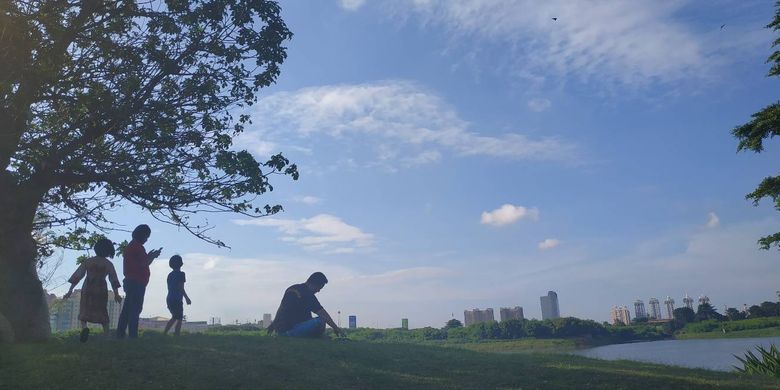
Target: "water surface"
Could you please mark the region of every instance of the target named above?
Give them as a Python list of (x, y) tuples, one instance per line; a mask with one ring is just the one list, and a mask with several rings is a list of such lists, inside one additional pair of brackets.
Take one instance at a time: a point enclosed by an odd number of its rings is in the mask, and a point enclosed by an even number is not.
[(725, 371), (732, 371), (735, 365), (742, 366), (733, 355), (744, 356), (745, 352), (759, 345), (767, 348), (773, 343), (780, 346), (780, 337), (765, 337), (763, 338), (712, 339), (680, 340), (670, 340), (610, 345), (580, 350), (573, 353), (588, 357), (609, 360), (631, 360), (688, 367)]

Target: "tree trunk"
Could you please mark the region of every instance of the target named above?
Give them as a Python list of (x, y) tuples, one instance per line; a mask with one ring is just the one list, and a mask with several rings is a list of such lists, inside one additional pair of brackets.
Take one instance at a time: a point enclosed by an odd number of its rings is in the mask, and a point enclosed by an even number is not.
[[(36, 341), (48, 338), (50, 334), (49, 314), (42, 285), (36, 271), (36, 245), (32, 237), (33, 220), (37, 207), (35, 197), (29, 196), (14, 186), (0, 185), (0, 340)], [(0, 184), (5, 184), (0, 177)]]

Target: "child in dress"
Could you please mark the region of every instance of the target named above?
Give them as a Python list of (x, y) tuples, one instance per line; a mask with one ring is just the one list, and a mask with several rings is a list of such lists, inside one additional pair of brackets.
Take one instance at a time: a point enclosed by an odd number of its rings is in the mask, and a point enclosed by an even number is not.
[(114, 257), (115, 253), (114, 244), (109, 240), (104, 238), (97, 241), (94, 246), (95, 256), (84, 261), (67, 281), (72, 284), (69, 290), (64, 296), (64, 300), (70, 298), (75, 287), (82, 278), (86, 277), (82, 286), (79, 313), (79, 318), (82, 327), (80, 342), (86, 342), (89, 335), (89, 329), (86, 323), (97, 323), (103, 325), (104, 335), (108, 337), (109, 327), (109, 319), (107, 307), (108, 293), (106, 279), (107, 275), (111, 285), (116, 303), (121, 303), (121, 298), (118, 291), (120, 284), (114, 266), (106, 257)]
[(167, 305), (172, 317), (167, 324), (164, 332), (166, 335), (175, 323), (175, 335), (179, 337), (183, 319), (183, 305), (182, 298), (186, 299), (186, 303), (190, 306), (191, 302), (184, 288), (184, 284), (186, 281), (185, 273), (180, 270), (184, 263), (180, 255), (173, 255), (169, 261), (169, 266), (173, 269), (169, 274), (167, 278), (168, 294), (166, 300)]

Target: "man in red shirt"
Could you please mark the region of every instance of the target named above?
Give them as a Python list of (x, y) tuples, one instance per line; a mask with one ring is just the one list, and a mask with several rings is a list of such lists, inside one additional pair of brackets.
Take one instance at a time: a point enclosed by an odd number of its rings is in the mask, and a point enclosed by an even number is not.
[(120, 316), (118, 320), (117, 338), (124, 338), (128, 330), (130, 338), (137, 338), (139, 318), (142, 310), (146, 287), (149, 281), (150, 274), (149, 265), (160, 255), (162, 248), (156, 249), (147, 253), (143, 245), (151, 235), (151, 228), (147, 225), (143, 224), (136, 227), (132, 233), (132, 240), (123, 251), (123, 267), (124, 277), (123, 286), (126, 295)]

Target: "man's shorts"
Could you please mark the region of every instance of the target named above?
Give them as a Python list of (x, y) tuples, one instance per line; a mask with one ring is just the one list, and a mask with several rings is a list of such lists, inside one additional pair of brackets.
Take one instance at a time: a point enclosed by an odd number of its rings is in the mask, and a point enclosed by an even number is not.
[(282, 333), (283, 336), (298, 337), (320, 337), (324, 332), (325, 324), (324, 320), (319, 317), (314, 318), (297, 324), (290, 329), (286, 332)]
[(181, 300), (177, 301), (173, 300), (167, 300), (167, 305), (173, 319), (179, 320), (183, 320), (183, 303)]

